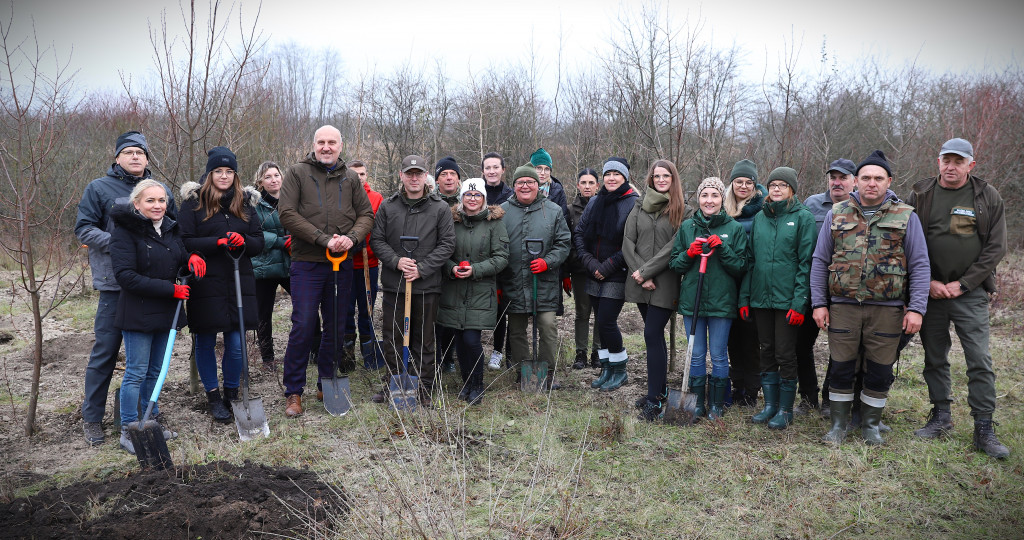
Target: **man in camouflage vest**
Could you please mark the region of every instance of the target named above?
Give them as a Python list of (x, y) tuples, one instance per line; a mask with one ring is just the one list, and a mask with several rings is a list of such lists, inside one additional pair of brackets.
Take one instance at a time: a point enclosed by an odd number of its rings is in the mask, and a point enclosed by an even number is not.
[(914, 334), (920, 329), (927, 306), (930, 275), (928, 252), (921, 222), (911, 206), (901, 202), (889, 188), (893, 179), (890, 167), (882, 152), (877, 150), (857, 166), (857, 190), (845, 201), (835, 204), (826, 216), (813, 256), (811, 282), (813, 317), (819, 328), (828, 330), (832, 369), (830, 392), (832, 428), (822, 439), (838, 445), (845, 436), (854, 399), (854, 380), (858, 372), (863, 372), (863, 389), (860, 395), (862, 434), (867, 444), (883, 444), (879, 425), (891, 383), (901, 333)]

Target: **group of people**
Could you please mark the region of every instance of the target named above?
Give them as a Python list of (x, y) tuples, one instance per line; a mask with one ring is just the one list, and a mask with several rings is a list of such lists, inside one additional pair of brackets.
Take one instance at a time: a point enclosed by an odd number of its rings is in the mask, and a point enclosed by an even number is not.
[[(243, 364), (241, 340), (254, 329), (265, 369), (277, 370), (271, 320), (278, 286), (291, 295), (291, 326), (282, 364), (287, 417), (302, 415), (308, 362), (318, 365), (318, 399), (323, 400), (320, 380), (354, 368), (356, 343), (366, 369), (387, 366), (372, 402), (387, 403), (390, 376), (402, 372), (403, 338), (408, 339), (408, 371), (419, 378), (419, 402), (430, 407), (444, 371), (461, 370), (460, 399), (476, 405), (485, 395), (484, 367), (515, 366), (523, 388), (538, 391), (559, 388), (552, 373), (558, 353), (557, 316), (564, 312), (563, 293), (573, 296), (576, 316), (574, 369), (600, 368), (590, 387), (609, 393), (627, 383), (629, 357), (617, 320), (626, 302), (635, 303), (643, 319), (648, 389), (636, 402), (641, 420), (653, 421), (663, 416), (667, 398), (666, 326), (677, 311), (693, 344), (686, 386), (697, 399), (696, 417), (719, 420), (730, 406), (762, 406), (750, 419), (773, 430), (792, 424), (797, 394), (803, 409), (819, 408), (832, 420), (825, 442), (841, 443), (852, 425), (859, 424), (866, 444), (881, 444), (887, 427), (881, 421), (897, 357), (908, 336), (921, 332), (932, 415), (916, 436), (931, 438), (951, 433), (950, 321), (964, 344), (975, 446), (996, 458), (1009, 455), (991, 427), (996, 397), (988, 340), (988, 293), (994, 291), (994, 271), (1006, 248), (1002, 201), (995, 189), (970, 173), (975, 165), (973, 147), (963, 139), (948, 140), (938, 153), (939, 176), (917, 182), (905, 203), (890, 188), (894, 175), (884, 154), (877, 150), (858, 164), (843, 158), (829, 164), (828, 190), (799, 201), (797, 171), (777, 167), (760, 183), (756, 164), (747, 158), (734, 164), (728, 181), (707, 177), (688, 195), (673, 162), (656, 159), (641, 182), (632, 182), (628, 160), (612, 156), (597, 170), (579, 170), (572, 202), (552, 172), (552, 156), (541, 147), (505, 181), (506, 159), (493, 151), (482, 158), (482, 178), (466, 178), (455, 158), (443, 157), (431, 168), (420, 155), (403, 159), (398, 192), (385, 198), (370, 187), (364, 162), (341, 160), (342, 138), (336, 127), (323, 126), (314, 133), (312, 152), (286, 169), (269, 160), (258, 167), (252, 186), (243, 186), (236, 157), (227, 147), (210, 148), (205, 174), (182, 187), (179, 208), (167, 186), (150, 178), (146, 137), (132, 130), (117, 138), (112, 168), (85, 188), (75, 232), (89, 250), (94, 285), (100, 292), (82, 410), (86, 441), (97, 445), (105, 440), (101, 422), (115, 359), (123, 337), (127, 364), (121, 387), (122, 448), (133, 451), (124, 431), (154, 387), (175, 308), (186, 302), (187, 323), (195, 337), (195, 359), (214, 421), (230, 422)], [(813, 349), (819, 330), (827, 330), (830, 358), (822, 389), (818, 385)], [(371, 322), (379, 287), (382, 293), (380, 341)], [(217, 333), (224, 335), (220, 377), (215, 352)], [(485, 357), (482, 332), (493, 331), (493, 352)], [(236, 304), (236, 286), (241, 290), (242, 310)]]

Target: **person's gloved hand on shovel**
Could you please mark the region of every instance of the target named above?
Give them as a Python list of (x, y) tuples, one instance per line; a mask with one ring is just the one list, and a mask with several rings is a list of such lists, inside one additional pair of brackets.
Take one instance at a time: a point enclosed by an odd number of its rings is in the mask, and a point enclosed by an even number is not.
[(687, 250), (686, 253), (688, 257), (693, 258), (697, 257), (701, 255), (703, 251), (703, 245), (707, 243), (708, 239), (701, 237), (697, 237), (691, 244)]
[(228, 249), (236, 249), (244, 246), (245, 242), (244, 237), (240, 234), (233, 231), (229, 231), (224, 238), (217, 239), (217, 245), (220, 246), (228, 247)]
[(532, 273), (537, 274), (547, 271), (548, 267), (546, 262), (543, 258), (537, 258), (530, 262), (530, 268)]

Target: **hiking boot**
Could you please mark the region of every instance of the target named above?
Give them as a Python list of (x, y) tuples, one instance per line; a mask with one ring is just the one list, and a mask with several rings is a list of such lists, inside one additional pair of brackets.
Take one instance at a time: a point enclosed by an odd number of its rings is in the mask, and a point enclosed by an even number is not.
[(601, 388), (610, 377), (611, 375), (608, 358), (609, 354), (605, 348), (599, 351), (599, 366), (601, 369), (600, 375), (591, 383), (591, 388)]
[(103, 444), (105, 439), (105, 435), (102, 426), (101, 422), (83, 422), (83, 431), (85, 440), (89, 446), (97, 446)]
[(661, 402), (653, 402), (644, 397), (644, 402), (638, 415), (638, 419), (644, 421), (653, 422), (662, 418), (663, 416), (663, 407)]
[(793, 422), (793, 405), (795, 398), (797, 386), (797, 379), (781, 379), (779, 386), (779, 407), (776, 415), (767, 422), (767, 428), (779, 430), (784, 429)]
[(706, 416), (707, 412), (705, 403), (706, 391), (706, 386), (707, 376), (689, 376), (689, 393), (693, 394), (696, 398), (696, 403), (694, 411), (694, 419), (696, 420)]
[(491, 354), (488, 362), (487, 367), (492, 370), (500, 370), (503, 357), (502, 353), (494, 349)]
[(837, 401), (831, 402), (829, 408), (832, 425), (831, 429), (822, 438), (823, 442), (835, 444), (841, 444), (849, 428), (850, 411), (853, 405), (853, 400), (848, 401)]
[(592, 349), (590, 357), (590, 367), (595, 369), (600, 368), (600, 354), (598, 349)]
[(371, 401), (374, 403), (383, 404), (389, 400), (389, 394), (388, 387), (384, 386), (382, 390), (376, 393), (371, 396)]
[(543, 379), (542, 383), (542, 387), (544, 391), (555, 390), (559, 390), (563, 387), (558, 381), (554, 380), (551, 372), (548, 372), (548, 375)]
[(470, 390), (469, 385), (469, 381), (464, 381), (464, 383), (460, 389), (457, 398), (462, 401), (466, 401), (468, 398)]
[(290, 418), (296, 417), (304, 413), (301, 401), (301, 395), (297, 394), (292, 394), (287, 396), (287, 403), (285, 411), (286, 416)]
[(316, 394), (317, 401), (319, 402), (323, 402), (323, 392), (322, 390), (318, 390)]
[(634, 407), (637, 409), (643, 409), (644, 405), (649, 401), (646, 395), (641, 395), (634, 403)]
[(232, 416), (230, 409), (226, 406), (219, 389), (214, 389), (206, 393), (208, 400), (209, 410), (214, 420), (219, 423), (230, 423)]
[(482, 371), (471, 375), (469, 381), (470, 389), (468, 394), (467, 401), (470, 405), (478, 405), (482, 402), (482, 398), (485, 392), (485, 388), (483, 375)]
[(952, 432), (954, 425), (951, 419), (951, 414), (949, 410), (943, 409), (933, 408), (928, 421), (922, 428), (914, 431), (914, 435), (921, 438), (932, 439), (945, 436)]
[(363, 361), (364, 368), (368, 370), (378, 370), (386, 364), (382, 355), (379, 343), (375, 340), (371, 339), (360, 344), (360, 350)]
[(752, 422), (759, 424), (766, 423), (775, 416), (779, 408), (779, 386), (780, 376), (778, 372), (763, 372), (761, 375), (761, 382), (764, 399), (764, 408), (752, 417)]
[(353, 334), (346, 334), (344, 339), (342, 351), (342, 358), (339, 364), (339, 370), (343, 373), (349, 373), (355, 369), (355, 340), (356, 336)]
[(239, 388), (230, 388), (224, 387), (224, 403), (227, 408), (231, 411), (232, 402), (239, 400)]
[(983, 451), (989, 456), (999, 459), (1006, 459), (1010, 454), (1010, 450), (997, 439), (993, 426), (994, 422), (990, 419), (985, 420), (977, 419), (975, 421), (973, 443), (976, 449)]
[(871, 445), (880, 445), (885, 443), (884, 439), (880, 436), (879, 425), (884, 406), (880, 407), (871, 406), (862, 401), (861, 405), (862, 417), (862, 424), (861, 431), (866, 444)]
[(119, 447), (124, 450), (130, 454), (135, 455), (135, 450), (130, 438), (128, 435), (128, 429), (126, 426), (122, 426), (119, 441)]
[(708, 381), (709, 382), (708, 397), (708, 416), (709, 420), (716, 420), (721, 419), (724, 415), (725, 394), (727, 393), (729, 382), (729, 378), (710, 377)]
[(571, 367), (574, 369), (585, 369), (588, 365), (588, 359), (587, 354), (585, 350), (576, 350), (574, 362)]

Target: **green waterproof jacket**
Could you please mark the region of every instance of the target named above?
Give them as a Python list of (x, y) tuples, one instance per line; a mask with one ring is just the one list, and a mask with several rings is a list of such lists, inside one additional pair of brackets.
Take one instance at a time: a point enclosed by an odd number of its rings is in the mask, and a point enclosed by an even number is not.
[(810, 314), (809, 275), (817, 232), (813, 214), (794, 197), (784, 201), (766, 202), (761, 212), (756, 215), (753, 223), (750, 241), (751, 262), (750, 271), (744, 276), (740, 291), (739, 305), (763, 309), (792, 310), (805, 315)]
[(670, 260), (670, 269), (683, 274), (678, 301), (678, 313), (692, 317), (701, 257), (690, 258), (686, 253), (691, 243), (698, 237), (706, 238), (712, 235), (718, 235), (722, 241), (708, 258), (701, 291), (699, 317), (736, 318), (738, 305), (738, 284), (749, 268), (749, 246), (747, 236), (742, 225), (723, 211), (709, 217), (699, 210), (689, 219), (683, 222), (676, 236)]
[(538, 284), (537, 311), (556, 311), (561, 293), (559, 269), (569, 255), (571, 236), (561, 207), (540, 194), (532, 204), (524, 205), (514, 195), (500, 206), (506, 214), (502, 218), (509, 236), (509, 263), (499, 276), (499, 286), (509, 304), (508, 313), (532, 313), (533, 275), (528, 266), (535, 256), (528, 254), (525, 239), (538, 238), (544, 241), (539, 257), (544, 259), (548, 267), (546, 271), (536, 274)]
[[(446, 327), (459, 330), (473, 329), (484, 330), (493, 330), (497, 321), (496, 275), (508, 265), (508, 235), (502, 220), (504, 212), (499, 206), (488, 206), (475, 216), (468, 216), (452, 208), (455, 232), (455, 251), (442, 268), (444, 278), (437, 317), (437, 323)], [(468, 260), (474, 272), (469, 278), (461, 279), (454, 276), (453, 267)]]
[[(675, 310), (678, 305), (680, 276), (669, 267), (675, 237), (678, 229), (672, 226), (665, 208), (668, 202), (668, 197), (649, 187), (643, 198), (638, 198), (625, 223), (622, 251), (627, 267), (627, 277), (625, 283), (625, 300), (629, 302), (650, 304), (661, 308)], [(631, 275), (638, 270), (644, 280), (653, 280), (655, 290), (644, 290)], [(686, 207), (687, 213), (693, 212), (691, 208)]]
[(255, 279), (280, 279), (289, 278), (290, 256), (284, 246), (288, 233), (281, 223), (279, 214), (276, 208), (266, 201), (265, 194), (255, 209), (263, 230), (264, 244), (264, 249), (259, 255), (252, 257), (252, 262)]

